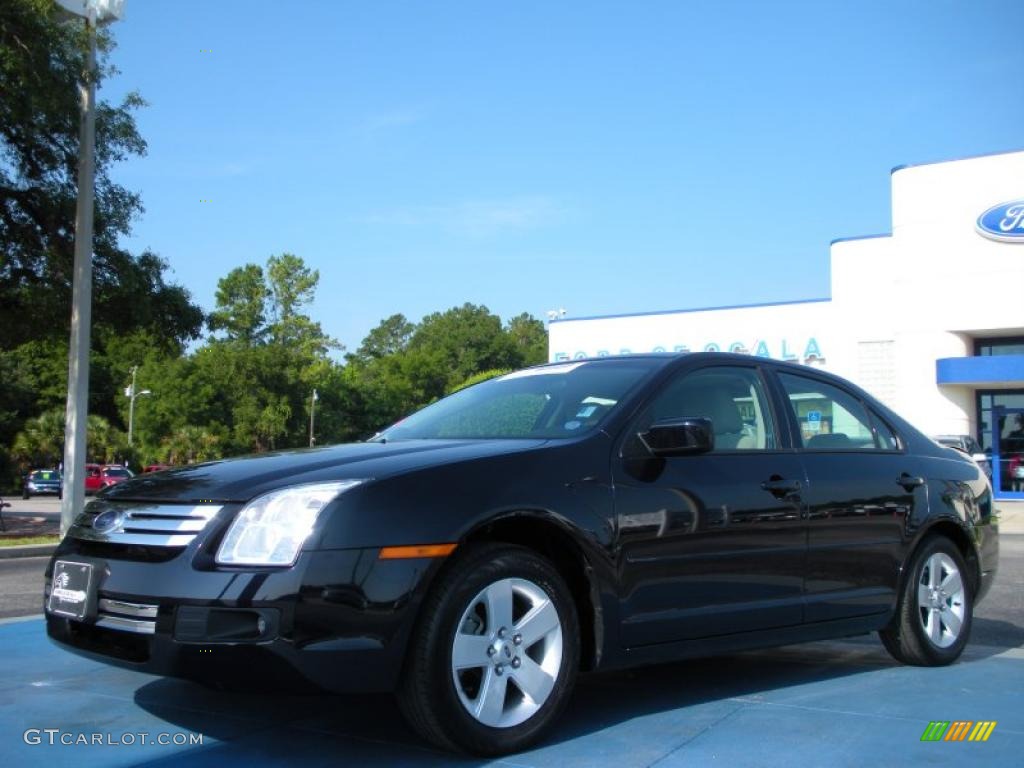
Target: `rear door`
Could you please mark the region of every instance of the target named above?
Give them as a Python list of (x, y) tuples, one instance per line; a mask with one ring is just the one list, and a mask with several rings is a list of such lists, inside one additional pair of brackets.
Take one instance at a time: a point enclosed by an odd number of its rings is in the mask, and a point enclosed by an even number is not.
[[(629, 647), (801, 624), (802, 593), (805, 534), (801, 497), (804, 480), (798, 456), (784, 444), (761, 368), (737, 364), (685, 370), (667, 383), (628, 429), (613, 468), (622, 571), (621, 628), (623, 645)], [(652, 458), (635, 436), (659, 419), (701, 416), (712, 419), (716, 448), (708, 454)]]
[(818, 377), (779, 371), (778, 378), (809, 484), (803, 493), (808, 512), (808, 543), (805, 588), (805, 621), (812, 622), (873, 614), (889, 610), (896, 599), (904, 530), (915, 505), (927, 506), (924, 478), (919, 477), (891, 427), (852, 391)]

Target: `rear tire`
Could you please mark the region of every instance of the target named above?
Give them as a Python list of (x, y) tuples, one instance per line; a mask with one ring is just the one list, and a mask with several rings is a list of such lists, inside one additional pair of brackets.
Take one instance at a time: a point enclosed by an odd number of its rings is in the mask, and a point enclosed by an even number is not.
[(504, 544), (490, 543), (465, 547), (443, 573), (425, 601), (410, 647), (398, 694), (399, 705), (411, 726), (425, 739), (443, 748), (481, 755), (496, 755), (519, 751), (540, 739), (562, 712), (572, 692), (578, 669), (580, 652), (579, 626), (575, 606), (568, 588), (552, 563), (529, 549)]
[(919, 666), (939, 666), (951, 664), (960, 656), (969, 638), (973, 615), (973, 597), (964, 559), (953, 542), (942, 536), (935, 536), (925, 541), (914, 556), (893, 620), (887, 628), (878, 632), (883, 643), (893, 657), (904, 663)]

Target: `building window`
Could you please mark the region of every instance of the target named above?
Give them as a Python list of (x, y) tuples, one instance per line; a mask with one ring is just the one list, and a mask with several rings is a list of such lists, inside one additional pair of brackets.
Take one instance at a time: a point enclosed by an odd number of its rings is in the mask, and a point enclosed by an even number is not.
[(1024, 478), (1017, 478), (1018, 468), (1024, 461), (1024, 390), (978, 391), (978, 439), (984, 451), (992, 456), (993, 470), (998, 464), (998, 485), (995, 489), (997, 493), (1024, 491)]
[(1007, 337), (1003, 338), (975, 339), (975, 356), (1008, 355), (1024, 355), (1024, 337)]

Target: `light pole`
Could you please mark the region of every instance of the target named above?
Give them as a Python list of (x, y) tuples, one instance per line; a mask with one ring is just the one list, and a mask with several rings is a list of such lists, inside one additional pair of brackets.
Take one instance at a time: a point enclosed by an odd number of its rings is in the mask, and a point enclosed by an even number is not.
[(136, 378), (138, 366), (133, 366), (131, 370), (132, 376), (132, 381), (131, 386), (125, 389), (125, 396), (129, 398), (130, 403), (129, 412), (128, 445), (132, 447), (133, 441), (134, 402), (136, 398), (145, 395), (149, 395), (153, 393), (147, 389), (136, 391)]
[(318, 391), (314, 388), (311, 395), (310, 425), (309, 432), (310, 433), (309, 440), (309, 447), (311, 448), (315, 446), (314, 428), (315, 420), (315, 407), (316, 403), (319, 399)]
[(78, 195), (76, 213), (68, 387), (66, 406), (65, 441), (62, 478), (63, 486), (61, 505), (61, 534), (65, 533), (84, 504), (84, 486), (88, 398), (92, 287), (92, 252), (94, 185), (96, 36), (96, 27), (121, 17), (125, 0), (57, 0), (58, 5), (71, 14), (84, 20), (88, 35), (88, 50), (86, 54), (86, 68), (79, 87), (81, 109), (78, 175)]

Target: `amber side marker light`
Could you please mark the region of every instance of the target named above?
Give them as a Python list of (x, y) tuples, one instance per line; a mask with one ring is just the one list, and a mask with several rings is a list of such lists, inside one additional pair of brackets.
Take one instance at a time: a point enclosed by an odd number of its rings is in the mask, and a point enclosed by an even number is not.
[(399, 559), (444, 557), (450, 555), (457, 547), (456, 542), (446, 544), (416, 545), (384, 547), (380, 550), (379, 559)]

